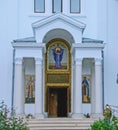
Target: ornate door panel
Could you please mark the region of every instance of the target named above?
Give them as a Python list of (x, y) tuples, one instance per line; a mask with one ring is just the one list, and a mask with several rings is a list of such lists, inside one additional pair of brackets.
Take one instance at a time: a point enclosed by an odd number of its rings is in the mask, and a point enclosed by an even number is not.
[(49, 101), (48, 106), (49, 111), (48, 109), (49, 113), (48, 112), (50, 118), (51, 117), (57, 117), (57, 109), (58, 103), (57, 105), (58, 101), (57, 103), (58, 99), (57, 100), (58, 96), (57, 98), (57, 92), (55, 91), (51, 91), (53, 90), (49, 89), (49, 98), (48, 101), (49, 99), (48, 103)]

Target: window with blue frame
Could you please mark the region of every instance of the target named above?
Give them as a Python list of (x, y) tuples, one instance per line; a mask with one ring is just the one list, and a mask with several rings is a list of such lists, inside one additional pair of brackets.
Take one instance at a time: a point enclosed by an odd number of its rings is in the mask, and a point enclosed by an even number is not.
[(62, 12), (62, 0), (52, 0), (52, 12), (55, 13)]
[(80, 7), (81, 1), (79, 0), (70, 0), (70, 13), (80, 13), (81, 9), (81, 5)]
[(44, 13), (45, 11), (45, 0), (34, 0), (34, 12), (37, 13)]

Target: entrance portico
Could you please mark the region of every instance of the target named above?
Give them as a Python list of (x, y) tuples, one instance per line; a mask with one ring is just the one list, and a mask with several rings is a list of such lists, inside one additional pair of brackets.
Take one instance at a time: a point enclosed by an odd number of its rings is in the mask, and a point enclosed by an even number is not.
[[(15, 56), (14, 91), (14, 106), (18, 115), (27, 114), (32, 113), (36, 118), (55, 117), (63, 117), (82, 118), (84, 113), (88, 112), (93, 116), (101, 116), (102, 114), (102, 68), (102, 57), (101, 52), (104, 47), (103, 41), (95, 40), (84, 38), (82, 38), (82, 33), (85, 27), (85, 25), (64, 15), (56, 14), (56, 15), (35, 23), (33, 23), (33, 27), (35, 34), (35, 36), (31, 38), (21, 39), (15, 40), (12, 44), (15, 50)], [(63, 55), (60, 68), (55, 68), (55, 62), (54, 58), (53, 51), (58, 45), (63, 51)], [(87, 78), (88, 85), (86, 84), (82, 84), (83, 80), (83, 76)], [(85, 111), (83, 110), (90, 107), (90, 111)], [(58, 27), (59, 25), (63, 25), (59, 28)], [(48, 21), (47, 24), (44, 22)]]

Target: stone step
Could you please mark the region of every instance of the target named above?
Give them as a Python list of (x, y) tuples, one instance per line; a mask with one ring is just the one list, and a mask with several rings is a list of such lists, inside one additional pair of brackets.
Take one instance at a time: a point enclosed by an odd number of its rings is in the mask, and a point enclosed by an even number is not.
[(89, 129), (91, 124), (96, 120), (92, 118), (79, 119), (65, 118), (47, 118), (45, 119), (30, 119), (28, 122), (28, 126), (30, 129), (31, 130), (87, 130)]

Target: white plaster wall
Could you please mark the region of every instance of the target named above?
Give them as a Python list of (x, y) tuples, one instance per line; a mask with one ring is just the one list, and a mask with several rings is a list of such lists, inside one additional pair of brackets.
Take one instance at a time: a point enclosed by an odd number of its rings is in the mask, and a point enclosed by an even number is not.
[(116, 80), (117, 76), (116, 76), (118, 72), (118, 49), (117, 51), (118, 45), (118, 19), (117, 15), (118, 9), (118, 0), (108, 0), (107, 18), (107, 45), (105, 49), (105, 65), (104, 69), (105, 73), (105, 103), (108, 103), (109, 104), (118, 106), (118, 100), (117, 102), (118, 97), (118, 93), (117, 95), (118, 89), (118, 83), (117, 85)]
[(97, 39), (97, 28), (98, 30), (97, 22), (98, 18), (97, 11), (98, 1), (100, 0), (85, 0), (84, 5), (85, 3), (85, 17), (86, 15), (84, 22), (85, 20), (86, 26), (86, 28), (84, 32), (84, 37), (89, 37), (90, 38)]
[(12, 50), (11, 41), (17, 37), (17, 11), (16, 13), (17, 7), (17, 2), (16, 0), (12, 0), (12, 2), (8, 0), (3, 0), (5, 1), (1, 1), (0, 6), (0, 103), (3, 98), (5, 102), (10, 108), (11, 102), (11, 97), (12, 79)]
[(32, 19), (30, 19), (30, 13), (31, 15), (33, 11), (33, 7), (34, 7), (32, 4), (33, 0), (24, 0), (26, 1), (22, 0), (17, 0), (17, 11), (16, 9), (17, 15), (17, 38), (20, 38), (29, 37), (33, 35), (33, 32), (31, 27)]
[[(118, 36), (118, 19), (117, 15), (118, 9), (118, 0), (83, 0), (85, 5), (81, 5), (85, 8), (83, 11), (83, 15), (77, 15), (79, 16), (73, 15), (73, 17), (79, 19), (81, 22), (81, 20), (87, 24), (86, 28), (84, 32), (84, 36), (87, 37), (104, 40), (107, 44), (105, 48), (105, 57), (104, 69), (105, 73), (104, 77), (105, 81), (104, 80), (105, 88), (105, 103), (108, 103), (114, 105), (118, 105), (117, 100), (118, 84), (116, 84), (116, 75), (118, 72), (118, 50), (117, 52), (118, 42), (117, 40)], [(38, 19), (44, 18), (44, 15), (39, 16), (39, 14), (34, 14), (33, 11), (33, 0), (13, 0), (11, 1), (7, 0), (3, 0), (5, 1), (1, 1), (0, 8), (0, 44), (0, 77), (0, 83), (1, 81), (0, 90), (0, 101), (3, 97), (8, 105), (12, 104), (11, 103), (11, 98), (12, 76), (12, 50), (11, 41), (14, 39), (28, 37), (33, 35), (31, 24), (35, 21), (40, 20)], [(45, 0), (49, 3), (47, 4), (46, 5), (46, 9), (51, 12), (51, 7), (50, 9), (51, 4), (49, 2), (52, 0)], [(48, 14), (45, 15), (46, 17)]]

